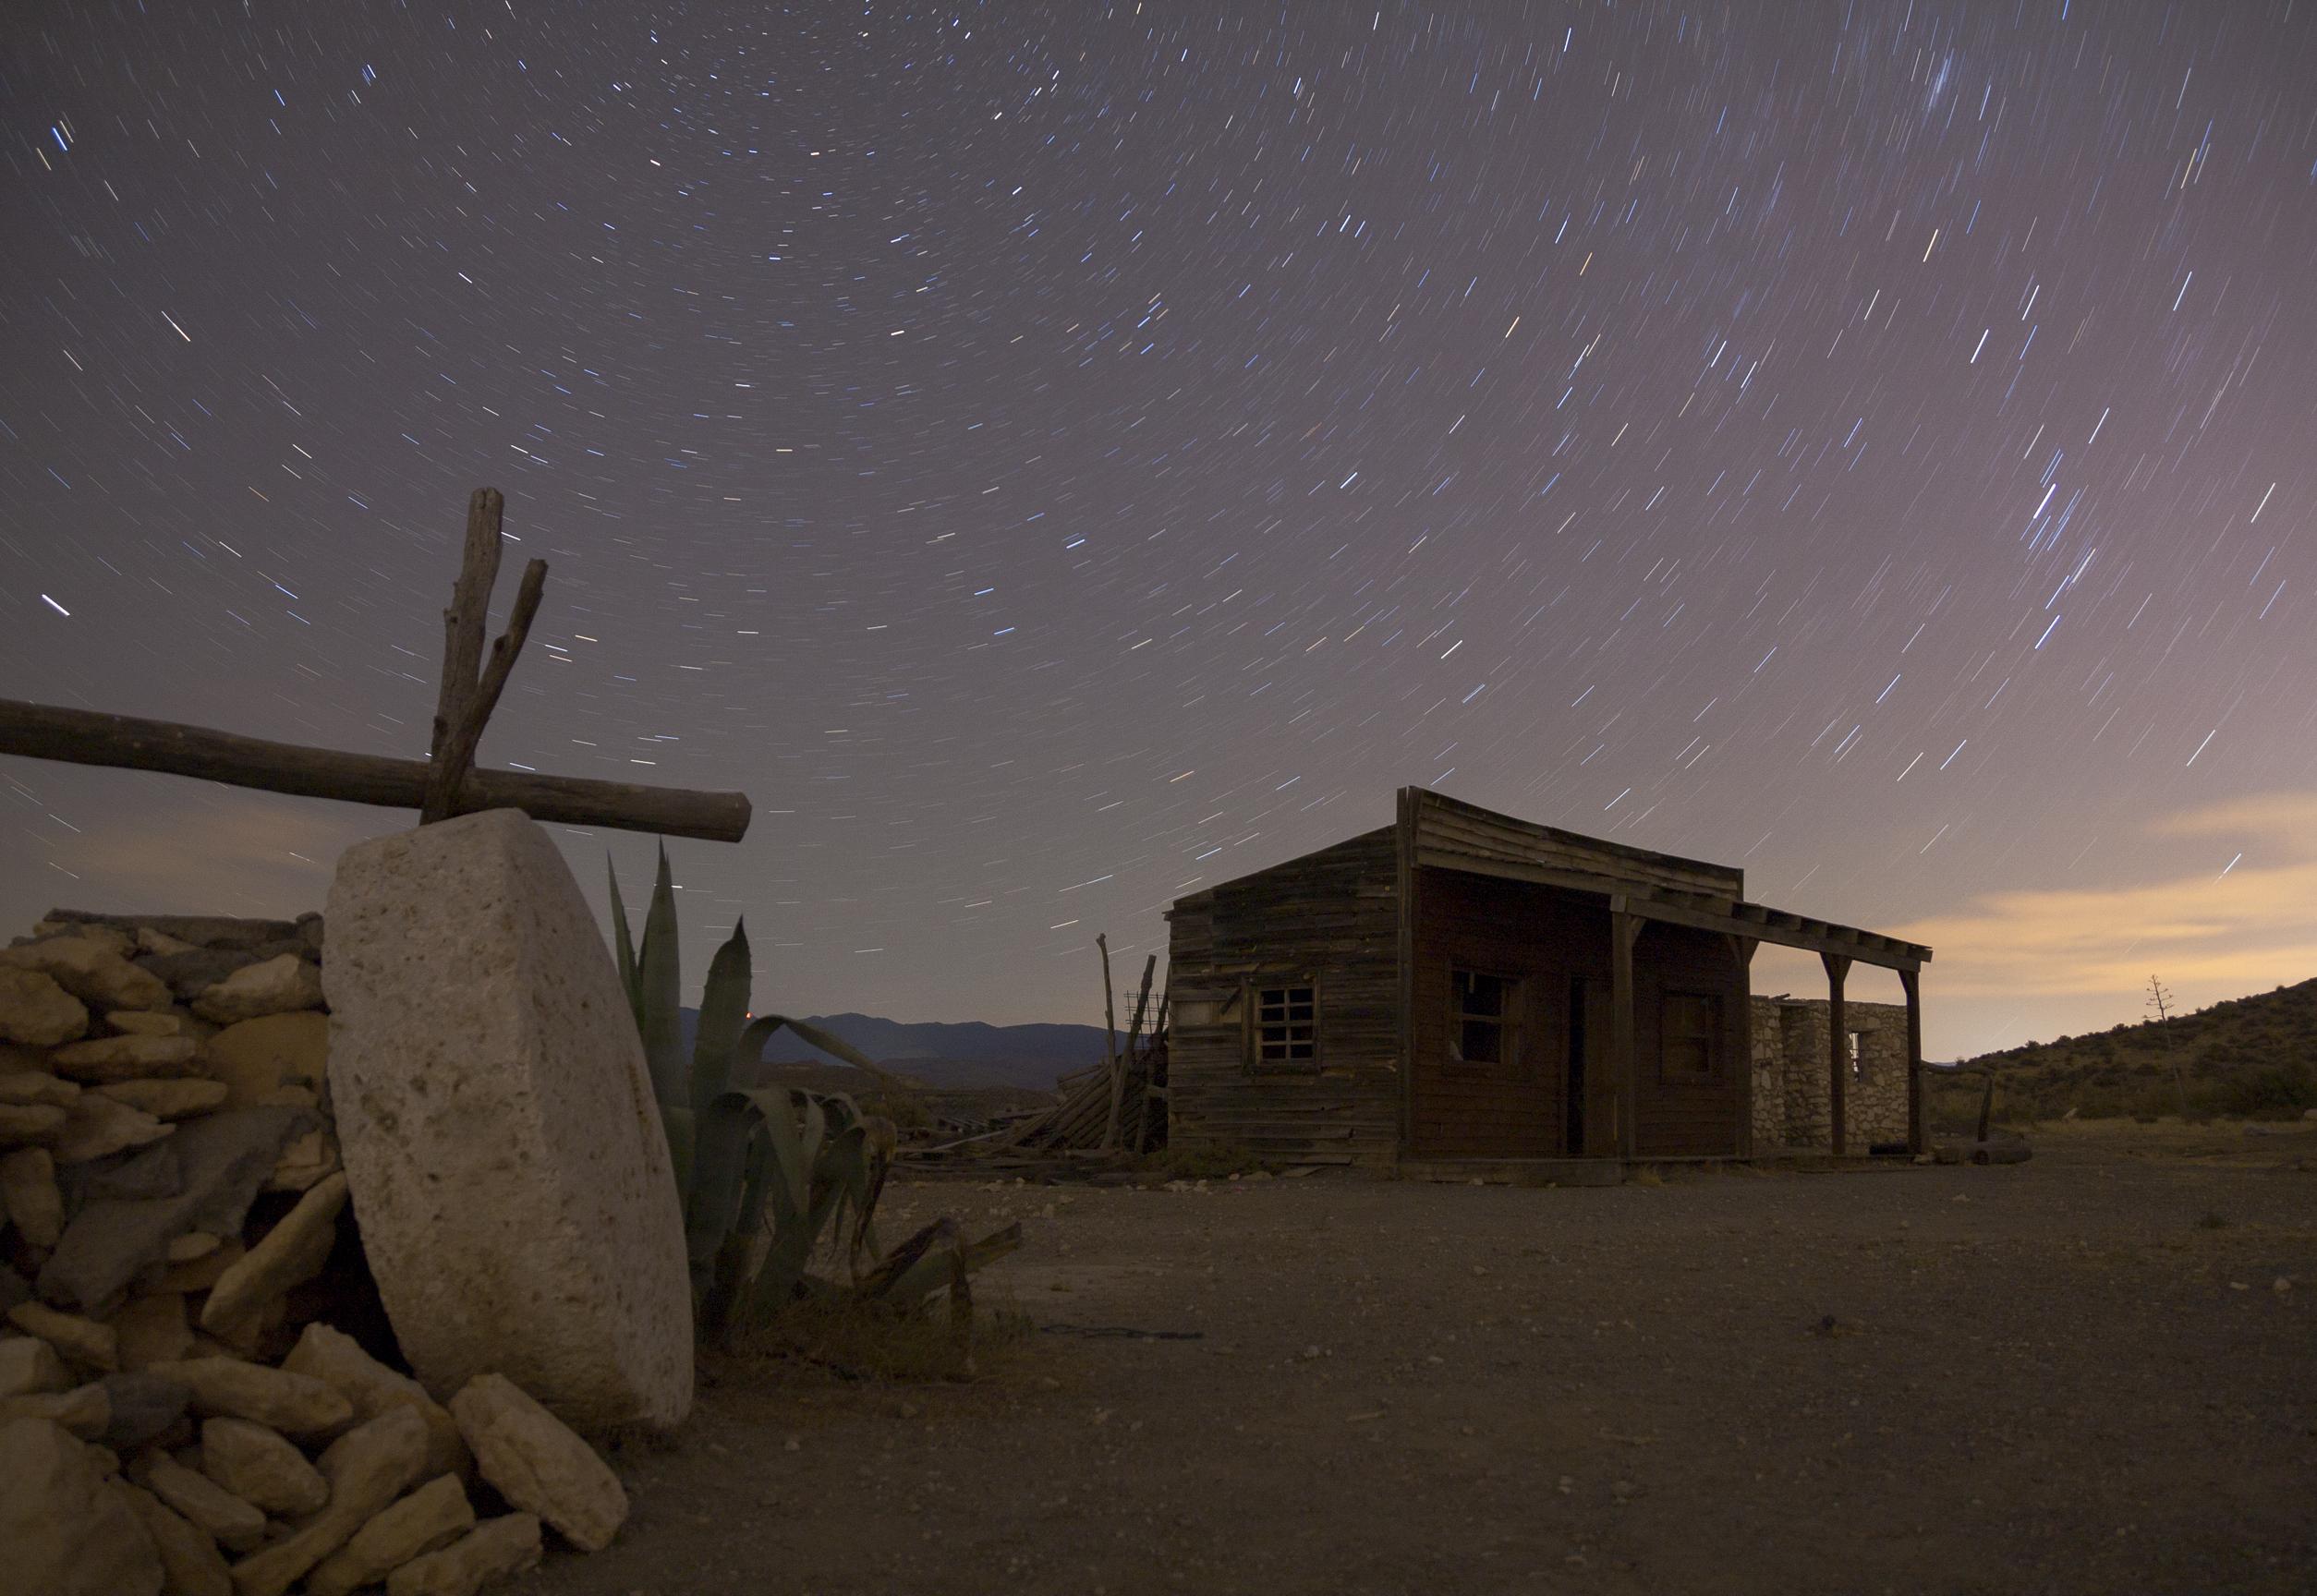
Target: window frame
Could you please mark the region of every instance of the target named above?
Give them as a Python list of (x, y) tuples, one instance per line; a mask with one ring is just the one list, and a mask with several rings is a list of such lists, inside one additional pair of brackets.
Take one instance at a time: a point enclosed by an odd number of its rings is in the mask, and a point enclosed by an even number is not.
[[(1718, 1086), (1729, 1079), (1728, 1015), (1724, 993), (1702, 988), (1668, 987), (1660, 991), (1658, 1011), (1657, 1078), (1662, 1086)], [(1677, 1032), (1672, 1022), (1679, 1005), (1693, 1002), (1704, 1006), (1708, 1019), (1704, 1032), (1686, 1029)], [(1704, 1041), (1704, 1068), (1692, 1069), (1675, 1065), (1675, 1042)]]
[[(1525, 1064), (1522, 1007), (1527, 978), (1522, 975), (1451, 961), (1449, 969), (1447, 1025), (1443, 1063), (1447, 1069), (1476, 1074), (1493, 1072), (1513, 1081), (1530, 1079)], [(1498, 1011), (1493, 1015), (1467, 1010), (1459, 982), (1476, 978), (1500, 982), (1503, 991)], [(1465, 1028), (1473, 1023), (1496, 1027), (1498, 1057), (1493, 1059), (1470, 1059), (1464, 1053)]]
[[(1243, 1039), (1243, 1069), (1250, 1074), (1312, 1074), (1322, 1070), (1325, 1054), (1322, 1023), (1321, 985), (1316, 976), (1306, 974), (1284, 979), (1247, 980), (1243, 1001), (1245, 1019)], [(1281, 1017), (1268, 1027), (1287, 1033), (1273, 1042), (1265, 1038), (1267, 1006), (1282, 1010)], [(1308, 1007), (1307, 1037), (1298, 1038), (1292, 1034), (1298, 1027), (1294, 1010)], [(1274, 1046), (1290, 1050), (1280, 1057), (1266, 1058), (1264, 1049)], [(1300, 1044), (1309, 1049), (1305, 1057), (1295, 1058), (1291, 1050)], [(1277, 993), (1281, 1000), (1276, 1005), (1266, 1004), (1267, 996)], [(1297, 1003), (1294, 994), (1307, 993), (1307, 1002)]]

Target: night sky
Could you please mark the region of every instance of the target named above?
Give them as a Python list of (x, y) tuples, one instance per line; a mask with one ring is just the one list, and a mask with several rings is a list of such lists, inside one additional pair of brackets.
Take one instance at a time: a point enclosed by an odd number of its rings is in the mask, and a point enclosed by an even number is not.
[[(1931, 941), (1926, 1047), (1936, 1058), (2137, 1017), (2149, 973), (2195, 1004), (2317, 973), (2317, 8), (2304, 0), (2186, 4), (1467, 5), (289, 5), (14, 6), (0, 30), (0, 693), (349, 750), (422, 757), (467, 493), (504, 490), (511, 558), (550, 561), (547, 599), (480, 758), (563, 774), (748, 792), (758, 814), (743, 844), (673, 843), (690, 975), (745, 913), (764, 1008), (1002, 1022), (1099, 1018), (1098, 930), (1132, 981), (1172, 898), (1386, 823), (1407, 782), (1619, 841), (1742, 864), (1758, 901)], [(336, 850), (414, 817), (144, 775), (1, 759), (0, 925), (19, 932), (50, 903), (266, 914), (319, 906)], [(639, 901), (650, 840), (556, 828), (599, 903), (607, 847)], [(1824, 991), (1815, 961), (1763, 951), (1756, 990)]]

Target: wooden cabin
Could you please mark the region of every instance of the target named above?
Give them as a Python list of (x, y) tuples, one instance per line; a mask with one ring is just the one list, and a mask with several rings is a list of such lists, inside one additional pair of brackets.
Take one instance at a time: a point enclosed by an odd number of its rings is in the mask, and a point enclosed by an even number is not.
[(1269, 1160), (1401, 1168), (1432, 1162), (1716, 1158), (1755, 1155), (1755, 1027), (1748, 975), (1753, 949), (1764, 940), (1820, 952), (1829, 977), (1826, 1080), (1830, 1152), (1851, 1153), (1843, 1103), (1855, 1051), (1843, 1013), (1843, 980), (1853, 960), (1898, 970), (1904, 989), (1908, 1145), (1921, 1150), (1919, 973), (1929, 948), (1748, 902), (1741, 870), (1556, 830), (1417, 788), (1401, 789), (1396, 823), (1175, 901), (1170, 911), (1171, 1143), (1241, 1145)]

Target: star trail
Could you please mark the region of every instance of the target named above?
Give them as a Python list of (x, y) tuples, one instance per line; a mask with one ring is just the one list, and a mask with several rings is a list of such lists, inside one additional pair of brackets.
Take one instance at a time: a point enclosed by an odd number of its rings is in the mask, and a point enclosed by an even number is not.
[[(2317, 973), (2317, 12), (2306, 4), (1436, 5), (216, 5), (42, 7), (0, 22), (0, 694), (408, 758), (423, 756), (466, 494), (501, 486), (515, 557), (550, 561), (549, 595), (480, 759), (563, 774), (748, 791), (759, 813), (744, 844), (674, 843), (689, 963), (745, 913), (768, 1006), (1003, 1022), (1098, 1014), (1093, 934), (1139, 958), (1172, 898), (1384, 823), (1405, 782), (1617, 840), (1742, 864), (1757, 900), (1935, 943), (1924, 995), (1935, 1057), (2134, 1017), (2148, 968), (2196, 1003)], [(1, 760), (0, 918), (19, 930), (49, 905), (281, 913), (319, 904), (335, 849), (406, 818), (127, 773)], [(556, 831), (593, 894), (607, 852), (640, 885), (649, 839)], [(1814, 988), (1765, 950), (1756, 989)]]

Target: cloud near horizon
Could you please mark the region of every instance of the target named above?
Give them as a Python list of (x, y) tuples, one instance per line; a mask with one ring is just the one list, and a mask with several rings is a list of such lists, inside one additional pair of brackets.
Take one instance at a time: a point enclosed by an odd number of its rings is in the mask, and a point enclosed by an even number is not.
[(2317, 976), (2317, 792), (2278, 792), (2230, 801), (2161, 818), (2145, 828), (2156, 839), (2225, 838), (2270, 859), (2240, 861), (2230, 870), (2114, 887), (2022, 889), (1984, 895), (1962, 910), (1918, 920), (1893, 931), (1936, 950), (1929, 976), (1944, 997), (2033, 999), (2129, 993), (2142, 988), (2153, 973), (2190, 1006)]

